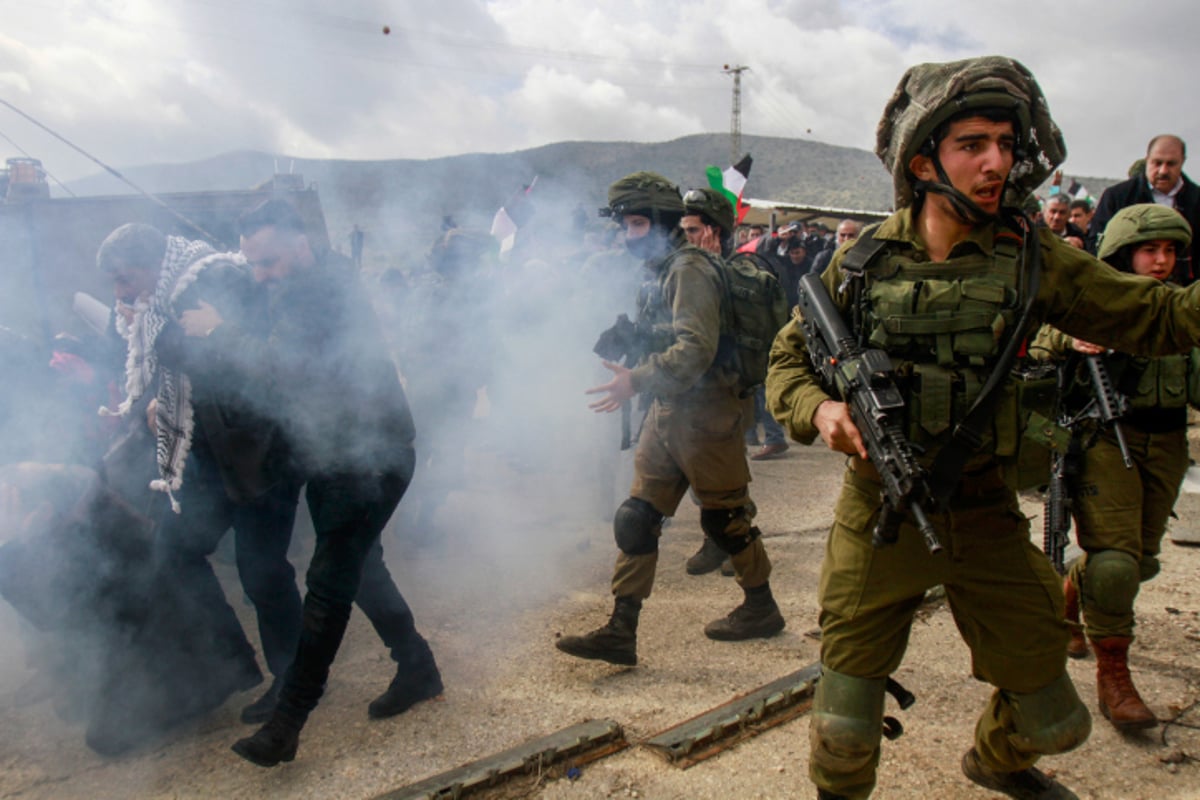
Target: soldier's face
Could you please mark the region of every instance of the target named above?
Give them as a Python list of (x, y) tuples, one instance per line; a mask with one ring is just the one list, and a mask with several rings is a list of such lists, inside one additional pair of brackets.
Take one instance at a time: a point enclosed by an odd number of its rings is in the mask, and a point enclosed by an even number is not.
[(720, 239), (719, 230), (711, 225), (705, 224), (699, 215), (686, 215), (681, 219), (680, 226), (689, 244), (711, 252), (720, 253)]
[(1183, 150), (1179, 143), (1173, 139), (1163, 138), (1157, 141), (1147, 154), (1146, 167), (1146, 177), (1149, 184), (1155, 189), (1163, 193), (1169, 192), (1178, 182), (1181, 176), (1184, 161)]
[(1171, 240), (1153, 240), (1135, 245), (1132, 254), (1132, 267), (1134, 272), (1139, 275), (1152, 277), (1158, 280), (1165, 280), (1170, 277), (1174, 269), (1176, 260), (1176, 243)]
[[(938, 143), (938, 158), (952, 186), (964, 194), (986, 212), (994, 214), (999, 211), (1005, 182), (1013, 166), (1015, 138), (1011, 121), (998, 122), (982, 117), (970, 117), (950, 123), (947, 135)], [(909, 166), (916, 177), (929, 181), (939, 180), (935, 166), (928, 156), (916, 155)], [(941, 201), (940, 197), (932, 195), (935, 200)]]
[(649, 233), (651, 226), (651, 219), (642, 215), (628, 214), (621, 217), (621, 226), (625, 233), (626, 240), (633, 240), (641, 238), (645, 236)]

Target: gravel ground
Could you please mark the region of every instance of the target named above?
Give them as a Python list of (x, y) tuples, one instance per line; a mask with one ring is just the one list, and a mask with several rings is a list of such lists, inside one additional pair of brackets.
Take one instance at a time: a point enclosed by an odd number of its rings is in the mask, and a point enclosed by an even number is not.
[[(775, 571), (771, 581), (789, 626), (774, 640), (718, 644), (703, 637), (702, 626), (735, 606), (741, 595), (730, 577), (684, 575), (683, 562), (701, 541), (697, 510), (686, 500), (664, 535), (657, 586), (641, 617), (638, 667), (627, 669), (569, 658), (552, 647), (555, 636), (588, 630), (603, 622), (610, 607), (608, 581), (614, 554), (610, 528), (597, 509), (614, 507), (611, 498), (574, 492), (580, 475), (567, 468), (540, 474), (482, 448), (470, 454), (468, 491), (454, 493), (438, 520), (444, 533), (414, 546), (385, 533), (389, 562), (443, 668), (447, 694), (388, 721), (368, 720), (365, 706), (390, 680), (390, 660), (362, 615), (355, 613), (323, 703), (308, 722), (296, 762), (265, 771), (231, 754), (229, 744), (249, 731), (236, 717), (253, 692), (234, 697), (215, 713), (125, 757), (107, 761), (85, 748), (81, 727), (58, 719), (47, 691), (27, 667), (10, 608), (0, 613), (0, 796), (27, 798), (370, 798), (589, 718), (619, 721), (632, 744), (817, 660), (815, 585), (843, 459), (822, 449), (794, 446), (782, 459), (754, 464), (753, 494)], [(1120, 736), (1096, 711), (1092, 739), (1076, 752), (1042, 762), (1083, 798), (1200, 798), (1200, 590), (1196, 586), (1200, 549), (1165, 543), (1162, 574), (1142, 589), (1138, 635), (1131, 661), (1137, 685), (1158, 716), (1178, 721), (1134, 736)], [(919, 700), (901, 715), (906, 735), (884, 745), (877, 798), (988, 798), (960, 774), (959, 762), (989, 689), (970, 678), (968, 654), (945, 607), (934, 601), (922, 612), (898, 678)], [(783, 798), (816, 796), (807, 778), (807, 717), (801, 716), (684, 771), (637, 746), (586, 766), (577, 780), (522, 780), (493, 793), (493, 797), (582, 798)], [(1095, 710), (1095, 662), (1091, 658), (1068, 666), (1081, 694)], [(1187, 494), (1179, 502), (1177, 526), (1200, 525), (1200, 499)], [(230, 565), (218, 565), (232, 599), (241, 597)], [(249, 631), (254, 626), (248, 606), (235, 602)]]

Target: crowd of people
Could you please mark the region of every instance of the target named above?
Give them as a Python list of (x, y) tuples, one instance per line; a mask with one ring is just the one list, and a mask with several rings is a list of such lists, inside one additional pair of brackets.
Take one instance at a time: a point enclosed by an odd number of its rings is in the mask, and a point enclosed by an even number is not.
[[(301, 732), (321, 697), (355, 603), (365, 613), (396, 665), (388, 686), (367, 708), (371, 718), (392, 717), (444, 691), (436, 659), (384, 562), (384, 533), (398, 507), (412, 509), (389, 543), (428, 547), (449, 494), (464, 481), (466, 426), (485, 388), (493, 413), (524, 421), (496, 445), (518, 471), (549, 456), (530, 450), (553, 419), (522, 390), (552, 370), (521, 332), (566, 304), (587, 337), (619, 317), (597, 345), (607, 377), (588, 391), (593, 412), (622, 414), (622, 447), (633, 450), (633, 482), (611, 516), (617, 551), (607, 623), (553, 642), (565, 655), (623, 666), (638, 664), (638, 615), (652, 594), (663, 527), (690, 494), (705, 538), (686, 568), (691, 575), (726, 569), (741, 591), (741, 602), (702, 631), (717, 642), (773, 638), (787, 625), (770, 587), (771, 566), (749, 491), (750, 461), (782, 457), (792, 443), (822, 442), (848, 457), (819, 584), (822, 671), (811, 714), (809, 774), (822, 800), (868, 797), (877, 783), (889, 678), (903, 660), (914, 616), (926, 592), (939, 584), (970, 653), (972, 675), (994, 687), (961, 764), (969, 781), (1017, 799), (1076, 797), (1035, 763), (1084, 744), (1093, 723), (1066, 670), (1067, 658), (1096, 655), (1099, 711), (1122, 731), (1158, 723), (1128, 672), (1138, 586), (1158, 572), (1161, 540), (1187, 466), (1187, 406), (1200, 404), (1200, 325), (1192, 254), (1200, 191), (1182, 172), (1186, 145), (1175, 135), (1155, 135), (1135, 173), (1092, 203), (1055, 189), (1042, 204), (1033, 195), (1065, 159), (1065, 145), (1034, 76), (1010, 58), (989, 57), (909, 68), (883, 112), (876, 152), (894, 179), (896, 211), (881, 223), (791, 224), (773, 231), (740, 225), (726, 196), (706, 187), (686, 191), (656, 172), (636, 172), (612, 183), (603, 212), (613, 223), (586, 236), (590, 251), (569, 280), (535, 257), (506, 265), (509, 284), (488, 273), (492, 243), (447, 221), (422, 274), (385, 273), (366, 285), (360, 230), (352, 262), (313, 247), (297, 211), (275, 198), (239, 218), (240, 252), (230, 253), (135, 222), (113, 230), (96, 255), (116, 299), (107, 334), (85, 348), (66, 346), (47, 380), (69, 381), (77, 407), (102, 399), (105, 417), (89, 418), (80, 452), (50, 454), (6, 442), (6, 519), (20, 530), (0, 550), (0, 592), (29, 623), (62, 639), (55, 669), (95, 665), (71, 698), (98, 753), (119, 754), (264, 682), (255, 651), (213, 571), (211, 556), (231, 528), (240, 583), (253, 608), (270, 685), (240, 712), (259, 729), (232, 745), (238, 756), (264, 767), (295, 759)], [(1054, 424), (1090, 401), (1077, 379), (1081, 358), (1105, 358), (1130, 409), (1117, 428), (1096, 423), (1069, 437), (1081, 466), (1070, 485), (1081, 556), (1060, 575), (1033, 543), (1016, 492), (1045, 484), (1057, 438), (1030, 434), (1030, 414)], [(736, 266), (762, 279), (784, 309), (812, 308), (813, 293), (826, 293), (851, 336), (824, 344), (844, 364), (881, 350), (897, 401), (867, 420), (855, 398), (877, 386), (860, 378), (830, 385), (815, 362), (820, 332), (796, 312), (771, 342), (767, 378), (746, 377), (747, 344), (732, 315), (728, 271)], [(303, 495), (316, 537), (301, 596), (288, 552)], [(92, 369), (119, 374), (120, 396), (106, 398)], [(1055, 374), (1034, 373), (1015, 369), (1027, 357), (1058, 363)], [(577, 335), (561, 341), (561, 357), (579, 359)], [(504, 313), (482, 308), (480, 297), (502, 297)]]

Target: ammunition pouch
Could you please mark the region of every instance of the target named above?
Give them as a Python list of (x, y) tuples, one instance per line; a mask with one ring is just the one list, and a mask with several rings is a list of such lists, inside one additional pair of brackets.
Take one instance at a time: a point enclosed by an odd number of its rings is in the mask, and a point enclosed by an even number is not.
[(999, 399), (995, 419), (995, 453), (1007, 485), (1017, 491), (1035, 488), (1049, 484), (1052, 454), (1067, 452), (1072, 433), (1054, 421), (1057, 396), (1056, 368), (1050, 364), (1034, 362), (1015, 368)]

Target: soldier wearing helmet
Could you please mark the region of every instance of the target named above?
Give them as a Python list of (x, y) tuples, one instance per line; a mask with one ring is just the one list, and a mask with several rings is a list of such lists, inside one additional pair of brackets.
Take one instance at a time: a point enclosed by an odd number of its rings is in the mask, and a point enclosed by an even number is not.
[(882, 507), (880, 478), (843, 399), (817, 381), (798, 322), (789, 323), (776, 337), (767, 384), (768, 405), (794, 439), (808, 443), (820, 436), (829, 447), (850, 456), (822, 566), (820, 589), (823, 676), (817, 685), (811, 729), (810, 775), (823, 798), (865, 798), (873, 791), (879, 761), (886, 679), (902, 662), (913, 618), (927, 589), (942, 584), (958, 628), (971, 652), (972, 673), (995, 688), (960, 766), (970, 781), (1015, 798), (1074, 798), (1074, 794), (1034, 766), (1041, 756), (1066, 752), (1087, 739), (1091, 720), (1065, 669), (1068, 636), (1061, 582), (1047, 559), (1031, 544), (1028, 520), (1020, 513), (1015, 489), (1048, 474), (1048, 451), (1030, 461), (1032, 437), (1027, 400), (1041, 393), (1019, 380), (1015, 361), (1040, 320), (1102, 346), (1148, 354), (1186, 352), (1200, 341), (1200, 289), (1181, 291), (1105, 268), (1093, 257), (1035, 226), (1021, 211), (1024, 200), (1065, 157), (1065, 146), (1037, 82), (1024, 66), (1006, 57), (984, 57), (943, 64), (920, 64), (905, 72), (878, 126), (876, 151), (893, 176), (897, 212), (835, 255), (822, 280), (860, 343), (887, 351), (905, 404), (899, 423), (924, 469), (923, 497), (941, 552), (933, 556), (906, 512), (895, 545), (875, 549), (871, 534)]
[(690, 244), (721, 257), (728, 256), (731, 250), (731, 235), (735, 226), (735, 216), (733, 206), (723, 194), (711, 188), (690, 189), (684, 196), (685, 214), (681, 221), (681, 228)]
[(730, 557), (745, 600), (728, 615), (705, 626), (705, 635), (717, 641), (772, 637), (786, 625), (767, 583), (771, 568), (759, 531), (752, 523), (754, 508), (747, 491), (750, 476), (742, 443), (746, 404), (739, 394), (737, 374), (717, 360), (723, 295), (722, 276), (705, 252), (688, 244), (678, 226), (686, 208), (677, 187), (661, 175), (640, 171), (620, 179), (609, 188), (609, 205), (601, 213), (621, 221), (629, 250), (641, 259), (653, 279), (640, 301), (637, 324), (645, 354), (632, 369), (605, 360), (614, 379), (587, 391), (602, 397), (589, 406), (598, 412), (615, 412), (636, 394), (647, 393), (653, 398), (638, 440), (631, 494), (614, 513), (614, 534), (619, 551), (611, 586), (616, 601), (609, 622), (588, 634), (558, 638), (556, 648), (573, 656), (623, 665), (637, 664), (636, 633), (641, 606), (653, 588), (663, 519), (673, 514), (690, 487), (701, 504), (701, 527)]
[[(1068, 654), (1078, 659), (1087, 656), (1089, 639), (1097, 660), (1097, 701), (1102, 714), (1121, 731), (1153, 727), (1158, 720), (1134, 686), (1128, 667), (1128, 651), (1134, 639), (1134, 604), (1140, 584), (1158, 573), (1161, 541), (1188, 465), (1187, 408), (1200, 400), (1200, 350), (1151, 358), (1116, 352), (1104, 358), (1118, 390), (1127, 397), (1129, 410), (1119, 423), (1134, 465), (1127, 471), (1115, 432), (1106, 426), (1094, 432), (1094, 444), (1084, 453), (1080, 472), (1070, 487), (1078, 541), (1085, 554), (1072, 563), (1064, 585), (1067, 620), (1073, 625)], [(1171, 279), (1178, 255), (1193, 241), (1189, 224), (1176, 210), (1154, 204), (1137, 204), (1117, 211), (1102, 234), (1097, 255), (1116, 269), (1161, 281)], [(1048, 328), (1038, 338), (1036, 345), (1061, 358), (1074, 351), (1096, 356), (1106, 349)], [(1074, 403), (1078, 407), (1092, 400), (1089, 384)]]

